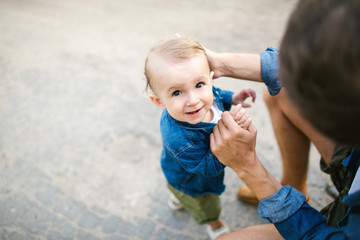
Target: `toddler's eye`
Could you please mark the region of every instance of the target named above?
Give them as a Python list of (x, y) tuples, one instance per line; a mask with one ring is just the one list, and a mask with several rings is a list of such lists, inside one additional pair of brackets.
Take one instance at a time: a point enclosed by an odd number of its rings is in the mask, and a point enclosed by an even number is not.
[(177, 90), (173, 92), (172, 95), (173, 96), (179, 96), (181, 93), (181, 91)]
[(196, 88), (200, 88), (204, 86), (204, 83), (202, 82), (200, 82), (196, 84)]

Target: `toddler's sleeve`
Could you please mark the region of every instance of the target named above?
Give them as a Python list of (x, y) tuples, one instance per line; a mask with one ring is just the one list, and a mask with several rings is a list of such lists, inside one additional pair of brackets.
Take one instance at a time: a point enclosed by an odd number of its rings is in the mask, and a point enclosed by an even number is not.
[(219, 97), (221, 102), (223, 103), (225, 111), (229, 111), (231, 109), (232, 103), (232, 97), (234, 93), (234, 92), (226, 90), (223, 90), (219, 88), (213, 87), (214, 96), (215, 95)]

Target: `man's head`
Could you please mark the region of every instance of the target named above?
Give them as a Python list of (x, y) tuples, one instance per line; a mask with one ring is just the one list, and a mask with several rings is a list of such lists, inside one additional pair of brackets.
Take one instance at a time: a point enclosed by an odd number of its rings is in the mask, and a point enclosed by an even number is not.
[(152, 48), (146, 60), (145, 67), (145, 74), (147, 81), (147, 88), (151, 88), (150, 100), (159, 107), (167, 110), (171, 116), (177, 120), (194, 124), (205, 121), (210, 121), (211, 115), (210, 109), (213, 103), (212, 82), (212, 78), (213, 74), (210, 70), (204, 48), (197, 42), (189, 38), (182, 37), (169, 40), (161, 43)]
[(279, 77), (286, 88), (289, 96), (298, 107), (302, 113), (315, 127), (328, 136), (341, 143), (360, 146), (360, 15), (360, 0), (301, 0), (291, 16), (281, 44), (279, 58), (280, 64)]

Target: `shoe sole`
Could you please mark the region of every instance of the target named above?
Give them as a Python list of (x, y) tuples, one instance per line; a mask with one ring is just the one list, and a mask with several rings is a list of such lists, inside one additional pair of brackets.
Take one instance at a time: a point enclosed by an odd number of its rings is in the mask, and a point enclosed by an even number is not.
[(256, 200), (252, 198), (250, 198), (242, 197), (238, 196), (238, 200), (242, 202), (253, 206), (257, 206), (259, 203), (259, 202), (256, 198)]

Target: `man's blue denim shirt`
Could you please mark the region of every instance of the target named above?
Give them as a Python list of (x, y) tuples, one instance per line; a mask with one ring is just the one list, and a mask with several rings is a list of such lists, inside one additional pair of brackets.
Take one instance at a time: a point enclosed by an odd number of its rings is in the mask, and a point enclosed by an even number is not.
[[(209, 192), (218, 195), (225, 191), (225, 186), (223, 182), (224, 178), (224, 165), (220, 163), (210, 149), (210, 136), (216, 124), (203, 122), (196, 124), (191, 124), (179, 121), (171, 117), (167, 111), (163, 110), (160, 123), (161, 132), (163, 144), (163, 150), (161, 158), (161, 163), (162, 169), (167, 180), (170, 185), (186, 194), (193, 196), (199, 196)], [(233, 92), (221, 90), (218, 88), (213, 87), (214, 101), (218, 106), (221, 111), (230, 110), (231, 106), (231, 100)]]
[(278, 94), (282, 87), (281, 83), (278, 79), (278, 72), (279, 66), (278, 61), (278, 50), (270, 47), (260, 54), (261, 64), (261, 76), (263, 81), (267, 87), (269, 93), (273, 96)]
[[(360, 177), (354, 179), (352, 188), (356, 186), (352, 193), (345, 197), (343, 201), (350, 207), (346, 216), (338, 221), (338, 228), (326, 226), (325, 218), (321, 213), (310, 206), (306, 203), (304, 195), (290, 186), (284, 186), (278, 192), (271, 196), (261, 200), (258, 207), (259, 215), (266, 221), (275, 225), (281, 235), (286, 239), (294, 240), (303, 239), (360, 239), (360, 191), (358, 181), (360, 181)], [(261, 69), (263, 79), (271, 95), (275, 95), (281, 90), (281, 85), (277, 77), (278, 65), (278, 50), (269, 48), (261, 54)], [(351, 155), (344, 161), (349, 171), (355, 174), (359, 170), (360, 156), (360, 152), (353, 151)]]

